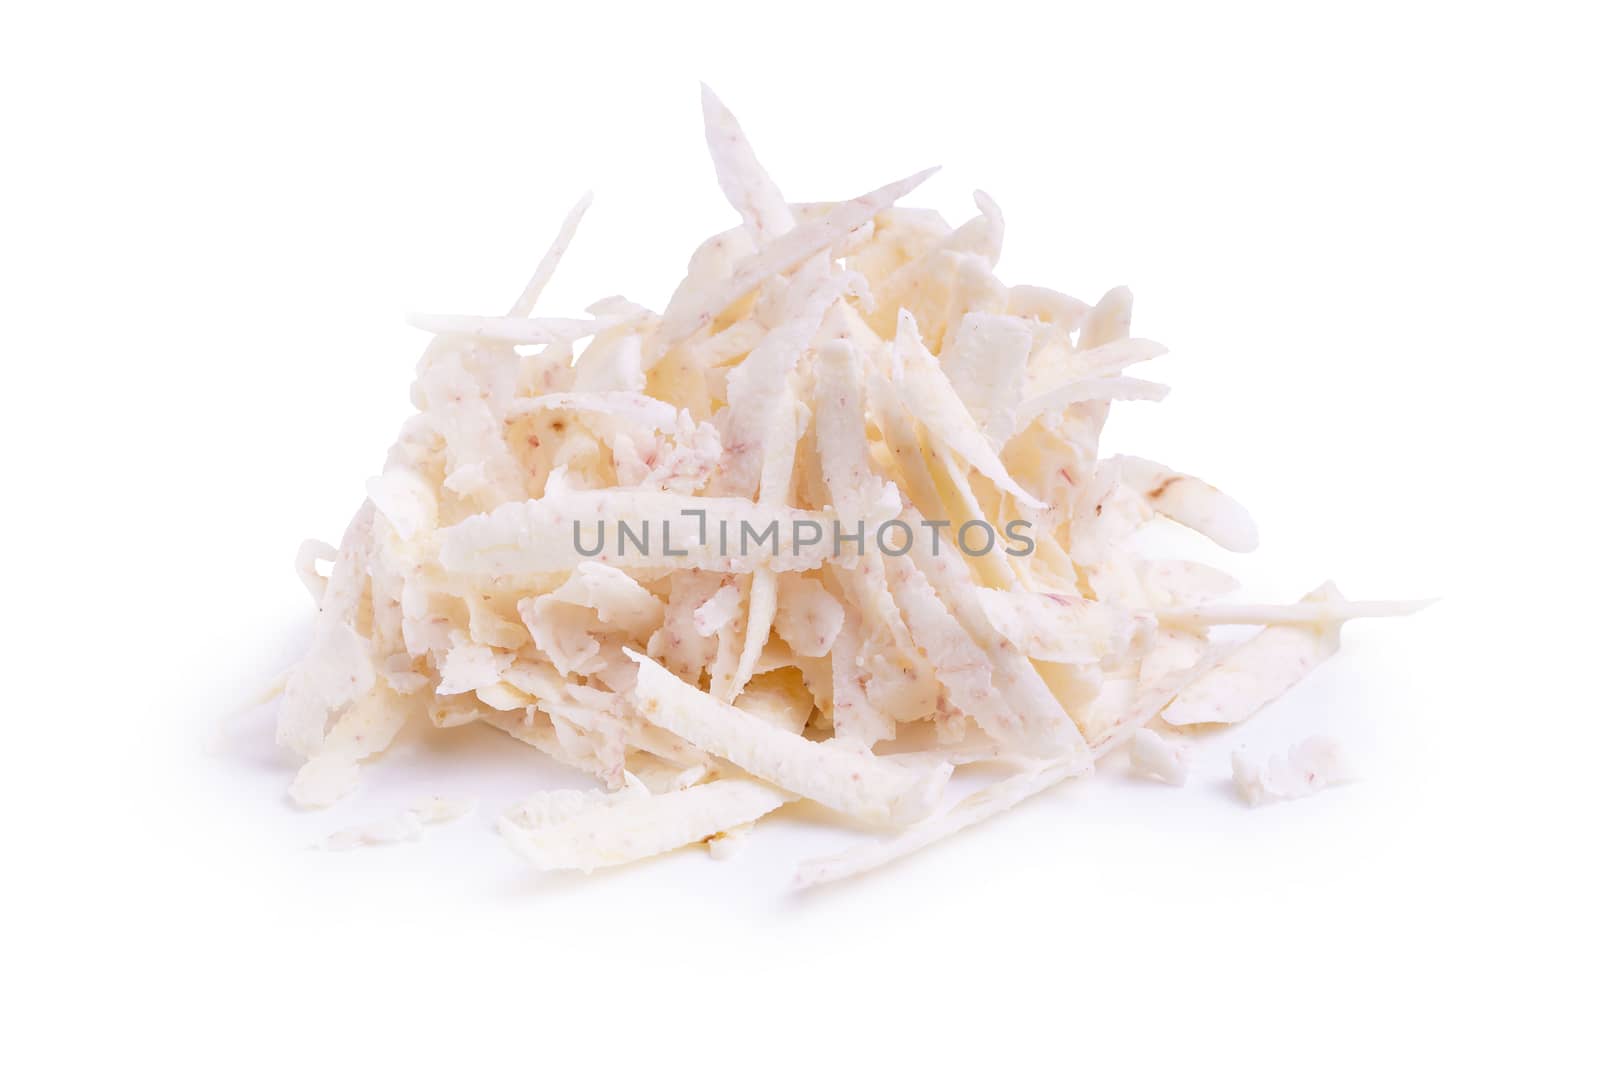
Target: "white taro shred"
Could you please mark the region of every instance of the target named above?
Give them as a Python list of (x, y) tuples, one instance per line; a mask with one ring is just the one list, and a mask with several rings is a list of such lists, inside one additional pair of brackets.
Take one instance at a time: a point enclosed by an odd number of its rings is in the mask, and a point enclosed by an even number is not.
[(471, 799), (431, 796), (416, 803), (404, 810), (386, 817), (336, 832), (325, 839), (321, 847), (330, 851), (346, 851), (361, 847), (417, 842), (424, 838), (426, 827), (447, 824), (468, 816), (475, 810), (476, 802)]
[[(1353, 618), (1408, 613), (1422, 604), (1347, 601), (1326, 584), (1297, 604), (1227, 604), (1233, 579), (1199, 562), (1144, 558), (1134, 538), (1150, 522), (1175, 521), (1236, 552), (1254, 549), (1259, 536), (1243, 506), (1206, 482), (1148, 459), (1100, 454), (1100, 433), (1114, 404), (1162, 399), (1166, 386), (1123, 374), (1166, 350), (1130, 333), (1132, 295), (1121, 287), (1092, 302), (996, 276), (1005, 224), (992, 198), (976, 193), (977, 214), (958, 224), (902, 202), (933, 170), (831, 204), (790, 201), (758, 159), (741, 125), (708, 88), (702, 96), (708, 150), (737, 225), (702, 242), (660, 314), (614, 295), (564, 317), (537, 306), (592, 201), (575, 205), (507, 314), (414, 316), (432, 337), (419, 364), (409, 418), (338, 547), (308, 540), (295, 565), (318, 610), (309, 649), (282, 686), (277, 738), (305, 761), (290, 791), (301, 806), (332, 805), (359, 787), (360, 766), (417, 729), (490, 726), (598, 782), (594, 791), (537, 793), (498, 821), (511, 847), (539, 868), (592, 870), (703, 843), (721, 857), (775, 810), (807, 805), (887, 836), (804, 866), (802, 883), (819, 883), (882, 865), (1013, 807), (1127, 746), (1133, 772), (1180, 785), (1189, 772), (1172, 729), (1239, 722), (1279, 697), (1337, 649), (1340, 625)], [(1344, 774), (1335, 750), (1318, 740), (1262, 765), (1236, 758), (1237, 787), (1251, 803), (1303, 794)], [(330, 848), (405, 841), (466, 808), (435, 800), (329, 839)], [(946, 785), (959, 768), (987, 762), (1010, 773), (952, 804)], [(1262, 626), (1233, 648), (1212, 641), (1213, 627)], [(739, 536), (772, 526), (774, 540), (749, 551)]]
[(1306, 797), (1325, 788), (1350, 782), (1356, 776), (1350, 761), (1341, 745), (1334, 739), (1324, 736), (1313, 736), (1292, 746), (1282, 755), (1273, 754), (1264, 760), (1255, 760), (1242, 748), (1232, 754), (1232, 777), (1235, 788), (1241, 799), (1251, 806)]
[(1140, 728), (1134, 734), (1128, 745), (1131, 771), (1136, 774), (1176, 786), (1184, 785), (1188, 776), (1188, 763), (1185, 751), (1169, 739), (1149, 728)]

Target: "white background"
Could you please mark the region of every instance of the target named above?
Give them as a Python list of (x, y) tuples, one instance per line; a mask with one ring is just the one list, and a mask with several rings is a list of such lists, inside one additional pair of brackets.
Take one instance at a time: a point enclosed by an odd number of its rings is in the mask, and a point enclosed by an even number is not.
[[(1593, 30), (1573, 5), (894, 4), (790, 5), (54, 5), (5, 15), (1, 43), (8, 492), (5, 954), (8, 1061), (97, 1061), (146, 1049), (169, 1061), (603, 1061), (774, 1060), (1339, 1061), (1459, 1054), (1567, 1061), (1592, 1055), (1594, 750), (1596, 240)], [(697, 81), (727, 100), (791, 199), (844, 198), (932, 163), (945, 169), (912, 198), (961, 219), (981, 186), (1007, 211), (1003, 277), (1093, 297), (1119, 283), (1136, 291), (1135, 331), (1173, 349), (1150, 373), (1175, 387), (1167, 404), (1119, 409), (1110, 442), (1200, 472), (1253, 506), (1265, 544), (1234, 566), (1262, 596), (1294, 596), (1332, 575), (1352, 597), (1445, 597), (1416, 619), (1351, 625), (1344, 654), (1237, 735), (1201, 749), (1196, 776), (1181, 792), (1106, 772), (880, 874), (804, 898), (787, 891), (793, 862), (840, 842), (824, 824), (764, 832), (726, 864), (692, 852), (593, 877), (541, 877), (521, 867), (489, 831), (497, 803), (568, 778), (494, 738), (452, 737), (380, 765), (353, 806), (315, 817), (290, 810), (265, 715), (226, 718), (294, 655), (310, 611), (288, 563), (301, 537), (336, 539), (402, 418), (421, 337), (402, 323), (406, 310), (495, 313), (514, 296), (568, 205), (591, 186), (598, 199), (544, 306), (565, 314), (616, 291), (660, 308), (697, 240), (732, 223), (701, 147)], [(1320, 730), (1341, 737), (1362, 761), (1362, 782), (1294, 805), (1245, 810), (1220, 783), (1234, 742), (1269, 748)], [(481, 812), (413, 847), (330, 856), (309, 845), (425, 782), (481, 796)]]

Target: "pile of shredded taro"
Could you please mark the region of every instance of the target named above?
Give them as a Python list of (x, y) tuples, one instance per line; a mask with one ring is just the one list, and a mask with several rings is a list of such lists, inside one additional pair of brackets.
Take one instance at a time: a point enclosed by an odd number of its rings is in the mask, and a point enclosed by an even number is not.
[[(1236, 552), (1254, 549), (1257, 531), (1239, 504), (1205, 482), (1144, 458), (1100, 455), (1098, 438), (1113, 403), (1161, 400), (1166, 387), (1124, 373), (1165, 349), (1129, 335), (1131, 295), (1118, 287), (1094, 303), (996, 277), (1004, 223), (993, 201), (976, 193), (977, 215), (954, 228), (935, 212), (899, 204), (932, 170), (835, 203), (790, 204), (760, 165), (731, 114), (707, 91), (705, 132), (720, 186), (742, 223), (702, 243), (663, 313), (609, 296), (575, 319), (531, 316), (588, 203), (574, 208), (523, 294), (503, 317), (418, 316), (413, 323), (433, 334), (411, 391), (416, 406), (338, 547), (308, 542), (296, 565), (319, 607), (311, 646), (283, 683), (277, 739), (306, 759), (290, 790), (299, 804), (326, 807), (355, 789), (359, 764), (383, 752), (412, 719), (445, 729), (490, 726), (597, 780), (593, 791), (539, 792), (502, 815), (498, 828), (514, 848), (541, 868), (597, 869), (708, 841), (715, 852), (786, 804), (817, 803), (865, 831), (859, 847), (802, 865), (802, 884), (869, 869), (980, 821), (1126, 750), (1135, 770), (1182, 782), (1185, 729), (1240, 721), (1272, 701), (1337, 650), (1340, 624), (1354, 616), (1404, 613), (1416, 604), (1346, 602), (1330, 583), (1287, 606), (1226, 604), (1234, 580), (1202, 563), (1142, 558), (1131, 539), (1147, 522), (1175, 521)], [(1252, 801), (1298, 795), (1344, 774), (1337, 747), (1315, 738), (1263, 766), (1235, 758), (1240, 792)], [(951, 775), (984, 763), (993, 783), (961, 791)], [(1213, 626), (1261, 626), (1243, 642), (1212, 641)]]

